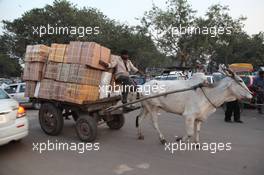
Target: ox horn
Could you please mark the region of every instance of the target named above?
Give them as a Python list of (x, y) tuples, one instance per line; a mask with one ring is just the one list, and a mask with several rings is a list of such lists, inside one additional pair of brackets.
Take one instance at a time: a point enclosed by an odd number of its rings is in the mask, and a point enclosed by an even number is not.
[(226, 69), (229, 74), (233, 77), (235, 76), (235, 73), (229, 68)]

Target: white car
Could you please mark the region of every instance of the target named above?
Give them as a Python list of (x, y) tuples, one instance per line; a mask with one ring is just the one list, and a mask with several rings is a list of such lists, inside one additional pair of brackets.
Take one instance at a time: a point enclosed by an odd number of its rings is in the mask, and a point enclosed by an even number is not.
[(214, 83), (214, 79), (212, 75), (206, 75), (207, 80), (209, 84), (213, 84)]
[(10, 96), (16, 100), (21, 104), (24, 103), (28, 103), (30, 101), (29, 98), (25, 97), (24, 98), (26, 83), (18, 83), (16, 84), (11, 84), (4, 88), (4, 89)]
[(11, 98), (4, 90), (0, 89), (0, 145), (2, 145), (8, 143), (12, 141), (16, 141), (21, 139), (28, 135), (28, 120), (26, 116), (25, 110), (23, 107), (19, 106), (18, 102)]
[(170, 72), (165, 74), (159, 75), (161, 76), (156, 76), (155, 79), (158, 80), (186, 80), (186, 76), (180, 71), (172, 71)]
[(25, 107), (32, 107), (36, 109), (38, 109), (40, 108), (40, 104), (30, 100), (30, 98), (26, 97), (25, 98), (25, 93), (26, 83), (17, 83), (15, 84), (11, 84), (4, 88), (5, 91), (13, 98), (19, 102), (19, 104)]

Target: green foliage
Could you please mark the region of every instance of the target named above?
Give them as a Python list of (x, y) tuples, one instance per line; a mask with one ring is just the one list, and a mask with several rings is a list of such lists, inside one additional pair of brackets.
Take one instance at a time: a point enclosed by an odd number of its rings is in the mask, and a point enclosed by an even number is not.
[[(219, 4), (213, 5), (209, 7), (207, 12), (204, 17), (195, 17), (195, 12), (191, 7), (187, 0), (167, 0), (167, 8), (164, 10), (154, 5), (150, 11), (145, 12), (144, 16), (141, 20), (143, 31), (150, 34), (156, 45), (164, 54), (171, 57), (182, 66), (194, 66), (197, 60), (202, 63), (207, 63), (210, 61), (216, 63), (223, 63), (228, 64), (236, 62), (249, 62), (255, 64), (263, 64), (264, 46), (263, 34), (256, 35), (251, 37), (243, 31), (245, 17), (242, 17), (235, 19), (230, 16), (228, 6), (224, 6)], [(200, 34), (186, 33), (184, 34), (172, 35), (173, 27), (181, 28), (179, 27), (187, 27), (197, 29), (203, 29), (203, 27), (210, 29), (218, 29), (222, 28), (227, 29), (231, 32), (217, 33), (215, 35), (207, 34)]]
[(156, 44), (161, 51), (168, 56), (172, 56), (180, 60), (182, 65), (185, 58), (180, 56), (184, 55), (187, 51), (189, 36), (187, 35), (176, 35), (172, 36), (172, 28), (180, 26), (185, 27), (192, 26), (194, 21), (194, 14), (195, 12), (187, 2), (186, 0), (169, 0), (166, 2), (167, 6), (166, 10), (163, 10), (158, 7), (154, 5), (150, 11), (145, 12), (145, 16), (141, 19), (141, 22), (146, 31), (154, 40)]
[[(8, 52), (17, 57), (23, 59), (25, 52), (26, 45), (33, 44), (44, 44), (49, 45), (52, 43), (68, 43), (71, 41), (95, 41), (111, 49), (113, 54), (119, 54), (122, 49), (128, 49), (131, 53), (132, 59), (136, 59), (138, 61), (144, 60), (141, 66), (143, 68), (156, 65), (159, 61), (153, 61), (155, 60), (164, 59), (164, 56), (159, 53), (150, 37), (147, 37), (135, 28), (120, 24), (110, 19), (96, 9), (84, 7), (79, 9), (73, 4), (65, 0), (55, 0), (53, 5), (47, 5), (43, 8), (35, 8), (23, 14), (21, 18), (16, 19), (13, 21), (3, 21), (6, 33), (2, 36), (3, 40), (1, 42), (8, 48)], [(92, 28), (99, 27), (100, 34), (86, 35), (82, 37), (78, 34), (71, 34), (67, 35), (63, 34), (46, 35), (40, 36), (35, 33), (34, 32), (33, 28), (49, 25), (51, 26), (66, 27), (90, 27)], [(143, 55), (139, 53), (145, 53)]]
[(19, 64), (17, 59), (10, 58), (9, 56), (2, 54), (0, 54), (0, 77), (20, 77), (21, 73), (21, 68), (20, 64)]
[[(35, 44), (68, 43), (71, 41), (95, 41), (111, 49), (113, 54), (119, 54), (122, 49), (126, 49), (130, 51), (131, 56), (137, 66), (143, 69), (147, 67), (161, 67), (177, 65), (186, 66), (194, 66), (197, 60), (203, 63), (211, 62), (210, 65), (215, 65), (219, 63), (230, 64), (236, 62), (248, 62), (256, 65), (260, 64), (264, 64), (264, 38), (262, 33), (252, 36), (250, 36), (243, 31), (245, 16), (235, 19), (230, 16), (228, 7), (218, 4), (210, 6), (204, 17), (196, 17), (196, 12), (186, 0), (167, 0), (167, 5), (166, 9), (162, 9), (154, 5), (151, 10), (147, 11), (141, 21), (141, 26), (136, 26), (132, 27), (115, 21), (110, 19), (97, 9), (88, 7), (78, 8), (73, 4), (65, 0), (55, 0), (52, 5), (47, 5), (42, 8), (35, 8), (24, 13), (21, 17), (11, 21), (3, 21), (5, 32), (0, 38), (0, 49), (1, 57), (8, 55), (17, 62), (23, 60), (25, 52), (26, 45)], [(33, 27), (47, 26), (48, 24), (52, 26), (71, 27), (99, 27), (100, 35), (86, 35), (82, 37), (77, 34), (44, 35), (40, 37), (39, 35), (33, 33)], [(225, 28), (230, 27), (231, 34), (226, 33), (221, 34), (216, 33), (213, 37), (209, 34), (188, 34), (190, 33), (172, 35), (173, 27), (186, 27), (201, 28), (205, 27), (210, 28)]]

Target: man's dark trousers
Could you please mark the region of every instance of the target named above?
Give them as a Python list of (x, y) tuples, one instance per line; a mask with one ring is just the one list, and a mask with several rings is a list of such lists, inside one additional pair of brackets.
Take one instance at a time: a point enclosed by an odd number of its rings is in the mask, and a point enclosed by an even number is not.
[(225, 120), (226, 121), (231, 121), (232, 114), (234, 113), (234, 121), (240, 121), (240, 109), (238, 101), (237, 100), (235, 101), (227, 102), (226, 105)]
[[(127, 97), (129, 92), (133, 92), (135, 90), (136, 86), (132, 79), (131, 78), (127, 76), (121, 76), (123, 75), (119, 76), (116, 80), (116, 84), (117, 83), (122, 85), (122, 101), (123, 105), (125, 103), (127, 103)], [(127, 86), (126, 88), (124, 87)]]
[[(257, 104), (263, 104), (264, 98), (263, 100), (264, 96), (263, 92), (257, 92)], [(260, 105), (258, 106), (257, 107), (257, 108), (259, 112), (259, 113), (263, 113), (262, 108), (262, 106)]]

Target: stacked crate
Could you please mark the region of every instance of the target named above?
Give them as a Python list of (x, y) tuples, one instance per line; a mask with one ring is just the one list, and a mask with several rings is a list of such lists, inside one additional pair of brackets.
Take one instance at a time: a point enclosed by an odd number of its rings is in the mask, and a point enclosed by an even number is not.
[(44, 45), (28, 45), (26, 49), (25, 62), (25, 64), (23, 78), (26, 82), (26, 87), (25, 96), (29, 97), (33, 97), (34, 95), (35, 90), (37, 82), (41, 80), (43, 77), (43, 70), (45, 66), (45, 63), (48, 57), (49, 53), (49, 47), (48, 47)]
[(52, 44), (50, 48), (50, 52), (47, 58), (42, 74), (41, 78), (37, 79), (40, 80), (40, 86), (38, 94), (37, 92), (37, 97), (47, 99), (51, 99), (81, 104), (85, 101), (94, 101), (99, 99), (99, 87), (101, 80), (103, 71), (106, 69), (99, 64), (99, 60), (103, 60), (103, 61), (108, 63), (110, 60), (111, 54), (109, 49), (98, 44), (93, 42), (81, 42), (75, 41), (68, 44)]

